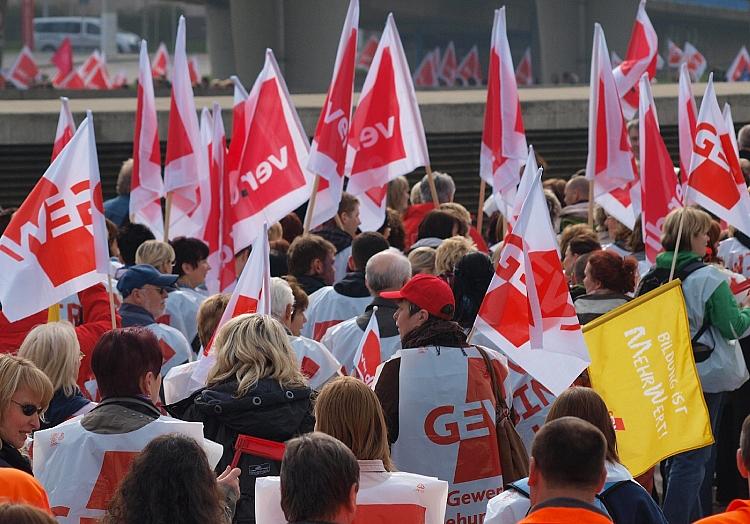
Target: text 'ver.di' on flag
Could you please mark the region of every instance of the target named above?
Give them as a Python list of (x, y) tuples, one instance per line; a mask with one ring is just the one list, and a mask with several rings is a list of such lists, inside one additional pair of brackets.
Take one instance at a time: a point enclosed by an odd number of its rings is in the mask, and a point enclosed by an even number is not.
[(90, 112), (73, 137), (53, 162), (13, 216), (0, 241), (0, 301), (4, 315), (12, 322), (40, 311), (78, 292), (104, 280), (110, 267), (100, 179), (94, 133), (93, 118)]
[(706, 446), (713, 442), (707, 410), (692, 353), (689, 326), (680, 281), (675, 280), (610, 312), (583, 327), (591, 359), (589, 374), (592, 386), (603, 398), (615, 422), (618, 448), (621, 461), (633, 475), (641, 474), (663, 459), (681, 452)]

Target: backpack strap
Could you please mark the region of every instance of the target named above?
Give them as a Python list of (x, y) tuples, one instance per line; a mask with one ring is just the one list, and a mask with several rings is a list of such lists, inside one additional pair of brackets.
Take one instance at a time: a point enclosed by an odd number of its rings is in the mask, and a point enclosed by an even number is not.
[(528, 477), (509, 483), (505, 485), (505, 489), (512, 489), (521, 495), (527, 498), (530, 498), (530, 490), (528, 481), (529, 481)]

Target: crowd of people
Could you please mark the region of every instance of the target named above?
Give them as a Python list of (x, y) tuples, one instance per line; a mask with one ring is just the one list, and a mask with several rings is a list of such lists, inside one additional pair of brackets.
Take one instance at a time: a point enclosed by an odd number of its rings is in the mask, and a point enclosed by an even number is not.
[[(502, 249), (503, 219), (496, 212), (478, 232), (467, 209), (454, 201), (455, 183), (447, 173), (434, 173), (434, 193), (425, 177), (411, 187), (403, 176), (389, 183), (387, 219), (377, 232), (360, 232), (359, 200), (345, 192), (336, 216), (312, 232), (304, 232), (301, 209), (269, 227), (270, 315), (240, 314), (218, 327), (233, 289), (211, 295), (206, 288), (209, 247), (199, 239), (180, 237), (164, 243), (143, 225), (128, 222), (129, 160), (119, 173), (117, 198), (105, 202), (114, 288), (99, 283), (56, 305), (61, 321), (51, 321), (47, 310), (13, 323), (0, 314), (0, 523), (95, 521), (110, 523), (348, 523), (352, 522), (499, 523), (575, 522), (668, 523), (749, 521), (750, 405), (747, 399), (750, 298), (736, 287), (750, 275), (750, 240), (695, 206), (672, 210), (662, 227), (662, 248), (652, 269), (645, 260), (640, 222), (633, 231), (590, 203), (588, 181), (583, 175), (543, 181), (551, 221), (558, 233), (562, 264), (580, 323), (585, 324), (667, 281), (672, 266), (682, 281), (696, 364), (716, 444), (677, 454), (636, 479), (620, 461), (615, 428), (605, 401), (590, 387), (586, 373), (559, 396), (540, 406), (533, 425), (518, 414), (525, 399), (514, 390), (517, 381), (533, 379), (494, 347), (473, 345), (471, 332)], [(216, 358), (203, 388), (172, 403), (168, 373), (182, 364), (198, 360), (209, 345)], [(372, 388), (357, 377), (357, 350), (373, 317), (379, 328), (381, 365)], [(518, 434), (524, 460), (509, 469), (502, 419)], [(739, 133), (743, 169), (750, 168), (750, 126)], [(239, 276), (251, 256), (249, 247), (235, 253), (235, 270)], [(110, 293), (117, 297), (116, 319), (110, 318)], [(12, 216), (12, 210), (0, 213), (0, 231)], [(710, 516), (735, 498), (725, 513)]]

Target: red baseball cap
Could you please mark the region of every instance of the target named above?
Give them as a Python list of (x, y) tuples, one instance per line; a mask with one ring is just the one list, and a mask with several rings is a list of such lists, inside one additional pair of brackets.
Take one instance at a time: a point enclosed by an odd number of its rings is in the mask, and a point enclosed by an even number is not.
[(413, 277), (398, 291), (381, 292), (380, 296), (386, 299), (399, 300), (406, 300), (429, 312), (432, 316), (447, 320), (451, 320), (455, 311), (455, 302), (452, 290), (445, 281), (435, 276), (426, 274), (418, 274)]

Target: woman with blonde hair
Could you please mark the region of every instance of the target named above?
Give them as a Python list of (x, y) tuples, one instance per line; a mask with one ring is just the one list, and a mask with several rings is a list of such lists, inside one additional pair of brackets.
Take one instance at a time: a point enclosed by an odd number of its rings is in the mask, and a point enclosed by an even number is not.
[(407, 257), (412, 267), (412, 276), (419, 274), (435, 274), (435, 269), (436, 249), (429, 247), (419, 247), (410, 251)]
[(84, 397), (76, 383), (82, 355), (74, 327), (70, 323), (62, 321), (38, 325), (31, 330), (24, 340), (19, 350), (18, 355), (31, 361), (44, 372), (51, 382), (54, 393), (41, 425), (41, 429), (48, 429), (76, 416), (86, 414), (97, 405)]
[[(367, 505), (357, 508), (357, 521), (366, 522), (369, 504), (398, 504), (407, 499), (413, 504), (424, 508), (424, 513), (400, 512), (397, 521), (382, 515), (372, 521), (395, 522), (407, 524), (443, 524), (448, 492), (447, 482), (431, 477), (397, 471), (390, 458), (387, 429), (381, 405), (375, 393), (361, 380), (348, 376), (334, 378), (322, 388), (315, 402), (315, 431), (324, 433), (338, 439), (350, 449), (358, 460), (360, 473), (357, 501)], [(260, 479), (256, 493), (260, 495), (256, 511), (259, 520), (268, 524), (286, 523), (280, 507), (280, 481), (278, 477)], [(422, 486), (415, 491), (414, 486)]]
[(476, 246), (473, 241), (466, 237), (457, 235), (444, 240), (437, 248), (435, 252), (435, 274), (447, 280), (450, 286), (452, 283), (452, 279), (456, 264), (464, 255), (477, 250)]
[[(546, 423), (567, 416), (576, 417), (590, 423), (603, 433), (607, 445), (605, 463), (607, 474), (605, 485), (597, 497), (597, 505), (608, 512), (615, 524), (668, 524), (660, 509), (647, 491), (635, 481), (627, 468), (620, 463), (614, 426), (608, 409), (603, 399), (592, 389), (584, 387), (571, 387), (563, 392), (553, 403), (546, 418)], [(504, 492), (489, 501), (484, 522), (488, 524), (497, 524), (514, 523), (523, 518), (530, 508), (528, 478), (510, 484)]]
[(162, 273), (167, 274), (172, 274), (175, 263), (176, 257), (175, 251), (169, 243), (157, 240), (147, 240), (137, 248), (135, 258), (136, 264), (147, 264), (152, 266)]
[(32, 474), (31, 464), (27, 458), (20, 453), (28, 435), (39, 429), (43, 415), (49, 404), (53, 394), (53, 387), (48, 377), (28, 359), (8, 354), (0, 354), (0, 467), (12, 467)]
[[(220, 328), (215, 338), (213, 348), (216, 353), (216, 361), (208, 376), (206, 389), (195, 395), (181, 418), (186, 420), (203, 422), (205, 438), (221, 443), (225, 451), (215, 471), (221, 472), (232, 462), (238, 435), (245, 435), (269, 441), (282, 443), (293, 437), (313, 430), (314, 422), (310, 389), (298, 366), (286, 332), (281, 324), (269, 315), (245, 314), (233, 318)], [(249, 454), (242, 454), (237, 465), (242, 471), (240, 478), (240, 498), (237, 505), (236, 520), (240, 522), (254, 522), (254, 489), (256, 476), (279, 475), (280, 462)]]

